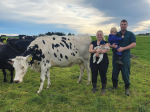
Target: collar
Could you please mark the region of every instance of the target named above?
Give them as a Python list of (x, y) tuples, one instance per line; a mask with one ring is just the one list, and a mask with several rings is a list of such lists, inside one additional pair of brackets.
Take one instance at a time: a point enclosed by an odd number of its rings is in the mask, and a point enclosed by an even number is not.
[[(126, 30), (124, 35), (128, 34), (127, 33), (127, 30)], [(119, 35), (122, 35), (121, 31), (120, 30)]]

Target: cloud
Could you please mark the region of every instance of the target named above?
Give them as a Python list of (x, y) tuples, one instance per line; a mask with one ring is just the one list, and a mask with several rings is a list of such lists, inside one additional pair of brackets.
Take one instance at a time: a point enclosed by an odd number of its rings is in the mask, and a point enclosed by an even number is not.
[[(146, 24), (149, 24), (149, 20), (150, 16), (148, 15), (149, 11), (149, 10), (146, 9), (149, 8), (150, 2), (150, 0), (146, 0), (141, 2), (141, 0), (137, 0), (136, 2), (132, 1), (122, 1), (118, 0), (114, 2), (110, 0), (106, 1), (101, 1), (97, 0), (93, 1), (89, 0), (73, 0), (75, 1), (67, 0), (5, 0), (1, 0), (0, 3), (1, 8), (0, 13), (0, 20), (4, 20), (9, 22), (18, 23), (16, 22), (23, 24), (19, 26), (26, 28), (26, 29), (27, 30), (23, 31), (25, 29), (21, 28), (23, 32), (29, 32), (28, 30), (30, 26), (24, 26), (23, 23), (30, 23), (36, 27), (40, 27), (41, 25), (45, 25), (54, 26), (50, 29), (54, 28), (66, 29), (69, 31), (73, 31), (79, 33), (87, 33), (95, 35), (98, 30), (102, 30), (105, 34), (109, 34), (110, 32), (111, 27), (115, 27), (119, 30), (119, 23), (122, 19), (126, 18), (129, 23), (129, 25), (128, 29), (134, 31), (144, 31), (150, 27)], [(19, 30), (17, 29), (17, 27), (15, 31)], [(9, 25), (6, 29), (8, 29)], [(147, 21), (142, 21), (145, 20)], [(5, 26), (0, 26), (3, 27)]]
[(12, 36), (18, 36), (18, 34), (8, 34), (0, 33), (0, 35)]
[(138, 31), (147, 31), (145, 30), (150, 29), (150, 19), (148, 20), (137, 23), (138, 24), (134, 27), (137, 27), (132, 30), (135, 31), (135, 32)]
[(84, 4), (85, 0), (78, 0), (74, 1), (66, 0), (54, 0), (56, 1), (50, 0), (52, 1), (45, 0), (41, 1), (41, 0), (7, 0), (3, 1), (0, 1), (0, 3), (2, 7), (0, 13), (2, 15), (0, 18), (6, 19), (7, 18), (17, 21), (28, 21), (39, 24), (57, 24), (58, 27), (62, 27), (64, 26), (70, 29), (72, 29), (79, 33), (84, 33), (95, 34), (97, 30), (99, 30), (101, 29), (108, 32), (107, 29), (109, 26), (109, 30), (111, 26), (116, 26), (116, 24), (114, 23), (110, 24), (106, 24), (102, 26), (100, 24), (104, 22), (110, 21), (114, 17), (106, 17), (102, 16), (105, 15), (97, 9), (93, 7), (92, 8), (90, 4)]

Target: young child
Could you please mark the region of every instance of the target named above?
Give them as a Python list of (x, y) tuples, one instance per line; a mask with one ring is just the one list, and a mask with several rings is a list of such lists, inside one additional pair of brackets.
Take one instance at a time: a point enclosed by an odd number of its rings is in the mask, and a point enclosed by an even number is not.
[[(110, 44), (111, 45), (115, 43), (115, 45), (118, 45), (119, 44), (119, 40), (120, 42), (124, 37), (125, 36), (119, 37), (116, 36), (117, 32), (117, 30), (114, 26), (112, 29), (111, 27), (110, 33), (111, 33), (108, 38), (108, 41)], [(123, 65), (123, 62), (121, 61), (122, 59), (122, 52), (117, 52), (116, 55), (117, 53), (118, 57), (117, 63)], [(117, 46), (116, 50), (121, 47)]]
[[(102, 49), (100, 50), (107, 49), (111, 49), (109, 47), (105, 47), (105, 42), (103, 40), (100, 42), (100, 46), (94, 47), (94, 49)], [(102, 61), (103, 57), (103, 54), (99, 54), (99, 60), (97, 61), (97, 65), (98, 64)], [(93, 63), (95, 63), (96, 61), (96, 52), (93, 56)]]

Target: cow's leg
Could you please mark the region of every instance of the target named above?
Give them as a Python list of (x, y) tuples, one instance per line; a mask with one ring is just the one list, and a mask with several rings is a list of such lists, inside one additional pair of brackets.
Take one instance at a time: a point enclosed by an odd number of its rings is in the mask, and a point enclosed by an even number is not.
[(80, 63), (79, 65), (80, 69), (80, 75), (77, 83), (80, 83), (82, 79), (85, 67), (84, 68), (84, 63)]
[(84, 65), (86, 69), (88, 78), (87, 83), (88, 84), (90, 84), (91, 79), (90, 76), (90, 72), (89, 61), (84, 61)]
[(43, 90), (43, 87), (44, 83), (47, 70), (48, 69), (44, 66), (41, 66), (41, 71), (40, 82), (41, 82), (39, 90), (36, 92), (39, 93)]
[(47, 89), (50, 88), (51, 83), (50, 80), (50, 72), (48, 68), (47, 71), (46, 75), (47, 81)]
[(4, 77), (4, 82), (7, 82), (6, 76), (6, 72), (5, 69), (2, 69), (2, 70)]
[(10, 70), (11, 74), (10, 72), (11, 78), (10, 83), (13, 83), (13, 76), (14, 68), (12, 66), (12, 69)]

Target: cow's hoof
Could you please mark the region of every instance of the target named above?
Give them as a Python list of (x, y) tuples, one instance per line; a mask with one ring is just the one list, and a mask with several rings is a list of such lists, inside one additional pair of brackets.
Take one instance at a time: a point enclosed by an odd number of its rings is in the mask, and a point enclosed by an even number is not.
[(4, 82), (7, 82), (7, 80), (4, 80)]
[(37, 91), (37, 94), (41, 92), (39, 91)]
[(81, 81), (77, 81), (78, 84), (82, 82)]
[(12, 82), (14, 81), (10, 81), (10, 84), (14, 83)]
[(43, 89), (44, 88), (40, 89), (36, 92), (39, 93), (43, 90)]
[(49, 89), (51, 87), (49, 86), (48, 85), (46, 89)]
[(88, 86), (90, 83), (90, 81), (88, 81), (87, 84)]

